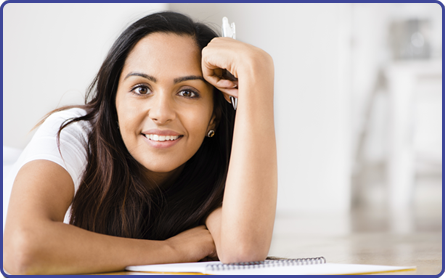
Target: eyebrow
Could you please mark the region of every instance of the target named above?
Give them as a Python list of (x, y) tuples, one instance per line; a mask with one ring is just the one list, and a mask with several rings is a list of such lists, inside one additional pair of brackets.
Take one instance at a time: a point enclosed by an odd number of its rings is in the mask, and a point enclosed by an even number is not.
[[(200, 80), (204, 82), (206, 82), (206, 81), (202, 76), (190, 75), (191, 76), (187, 76), (176, 78), (174, 80), (174, 84), (176, 84), (184, 81), (193, 80)], [(146, 73), (134, 72), (130, 72), (129, 74), (125, 76), (124, 80), (131, 76), (139, 76), (156, 83), (157, 81), (158, 80), (154, 77), (150, 75), (144, 74)]]
[(190, 76), (186, 76), (178, 78), (175, 78), (174, 80), (174, 84), (176, 84), (184, 81), (191, 80), (200, 80), (204, 82), (206, 82), (204, 78), (202, 76), (198, 76), (192, 75)]
[(154, 82), (157, 82), (156, 78), (152, 76), (142, 73), (136, 72), (131, 72), (125, 76), (124, 80), (125, 80), (131, 76), (139, 76)]

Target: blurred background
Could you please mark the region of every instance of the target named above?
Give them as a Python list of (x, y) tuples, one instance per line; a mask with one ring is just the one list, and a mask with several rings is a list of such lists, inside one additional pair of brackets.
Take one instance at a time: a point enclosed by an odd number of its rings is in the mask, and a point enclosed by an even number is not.
[[(357, 231), (386, 231), (398, 233), (434, 232), (441, 252), (442, 210), (442, 10), (439, 4), (429, 3), (365, 4), (183, 4), (14, 4), (5, 5), (3, 12), (3, 121), (4, 169), (13, 155), (23, 149), (32, 136), (31, 128), (49, 111), (62, 105), (82, 103), (84, 93), (114, 40), (130, 23), (147, 14), (163, 10), (173, 10), (187, 14), (199, 21), (209, 24), (219, 31), (223, 15), (236, 24), (237, 39), (264, 49), (273, 57), (275, 65), (275, 119), (278, 148), (279, 190), (276, 230), (283, 238), (287, 233), (314, 234), (328, 233), (342, 235)], [(281, 254), (288, 254), (281, 246)]]

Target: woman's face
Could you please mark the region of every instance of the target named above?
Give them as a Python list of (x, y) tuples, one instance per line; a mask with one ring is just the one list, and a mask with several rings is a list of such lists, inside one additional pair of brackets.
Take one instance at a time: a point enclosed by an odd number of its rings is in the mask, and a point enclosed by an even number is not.
[(209, 130), (213, 128), (213, 87), (203, 80), (201, 68), (201, 52), (193, 38), (189, 36), (182, 36), (170, 33), (153, 33), (140, 40), (129, 54), (125, 62), (119, 81), (116, 99), (116, 106), (120, 132), (126, 147), (131, 155), (150, 172), (165, 173), (173, 171), (190, 159), (198, 150)]

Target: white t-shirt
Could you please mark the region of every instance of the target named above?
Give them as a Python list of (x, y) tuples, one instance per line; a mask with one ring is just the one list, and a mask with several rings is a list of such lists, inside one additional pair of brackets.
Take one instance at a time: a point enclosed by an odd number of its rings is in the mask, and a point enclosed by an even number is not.
[[(74, 122), (63, 129), (60, 135), (60, 153), (57, 143), (57, 134), (61, 125), (67, 120), (73, 118), (83, 116), (87, 113), (85, 110), (78, 108), (73, 108), (51, 114), (38, 129), (29, 143), (25, 148), (15, 164), (11, 168), (7, 176), (4, 180), (3, 190), (4, 196), (3, 213), (4, 225), (6, 217), (6, 211), (8, 206), (10, 191), (16, 176), (21, 167), (30, 161), (43, 159), (51, 161), (60, 165), (70, 174), (74, 184), (74, 195), (78, 191), (81, 178), (86, 166), (87, 158), (87, 145), (88, 135), (91, 129), (89, 122), (83, 121)], [(69, 213), (70, 209), (68, 209), (64, 220), (65, 224), (69, 222)]]

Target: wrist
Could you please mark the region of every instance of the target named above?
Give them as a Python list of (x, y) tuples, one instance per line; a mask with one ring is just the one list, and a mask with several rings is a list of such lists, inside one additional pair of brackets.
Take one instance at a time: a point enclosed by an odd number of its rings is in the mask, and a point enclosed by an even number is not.
[(245, 75), (249, 75), (253, 73), (256, 75), (261, 75), (265, 77), (269, 77), (274, 75), (274, 65), (272, 57), (268, 53), (263, 50), (259, 48), (253, 47), (250, 51), (246, 51), (242, 56), (240, 60), (241, 62), (238, 73), (238, 77), (241, 78)]
[(258, 48), (249, 53), (245, 60), (241, 60), (243, 61), (238, 73), (238, 85), (240, 90), (239, 95), (240, 98), (249, 98), (253, 97), (257, 99), (259, 97), (266, 97), (269, 101), (271, 96), (273, 98), (274, 82), (274, 65), (272, 57), (266, 52)]

